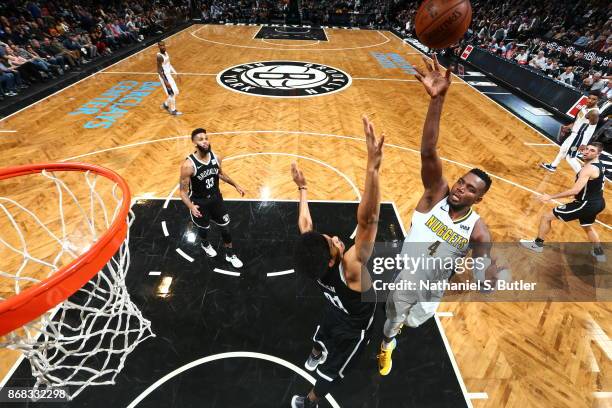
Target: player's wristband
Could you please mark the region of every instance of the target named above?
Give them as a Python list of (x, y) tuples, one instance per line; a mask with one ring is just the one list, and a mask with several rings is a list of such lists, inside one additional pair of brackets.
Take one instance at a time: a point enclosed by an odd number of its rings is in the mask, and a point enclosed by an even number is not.
[(298, 190), (307, 190), (307, 187), (298, 187)]

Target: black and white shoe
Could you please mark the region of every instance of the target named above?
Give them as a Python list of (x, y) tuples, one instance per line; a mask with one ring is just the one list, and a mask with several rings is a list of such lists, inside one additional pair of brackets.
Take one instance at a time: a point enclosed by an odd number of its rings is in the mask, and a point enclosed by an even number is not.
[(540, 167), (541, 167), (550, 172), (554, 172), (556, 171), (556, 167), (551, 165), (552, 164), (540, 163)]
[(520, 244), (524, 247), (534, 252), (538, 253), (542, 253), (544, 248), (543, 249), (543, 245), (539, 245), (534, 241), (536, 240), (520, 239)]
[(318, 365), (322, 364), (326, 361), (327, 355), (327, 353), (323, 352), (322, 352), (317, 356), (315, 356), (315, 355), (311, 353), (305, 363), (305, 368), (310, 371), (314, 371), (317, 367)]
[(309, 400), (307, 396), (304, 396), (294, 395), (291, 401), (291, 408), (318, 408), (318, 404)]
[(606, 262), (607, 259), (606, 256), (601, 247), (597, 247), (592, 249), (591, 254), (597, 261), (598, 262)]
[(234, 254), (233, 254), (230, 256), (226, 254), (226, 261), (230, 263), (234, 268), (241, 268), (243, 265), (242, 261)]
[(183, 113), (177, 110), (175, 110), (171, 112), (171, 115), (175, 116), (179, 116), (183, 114)]
[(210, 243), (209, 242), (207, 246), (205, 246), (202, 244), (201, 243), (201, 247), (208, 257), (215, 257), (217, 254), (216, 250), (214, 249)]

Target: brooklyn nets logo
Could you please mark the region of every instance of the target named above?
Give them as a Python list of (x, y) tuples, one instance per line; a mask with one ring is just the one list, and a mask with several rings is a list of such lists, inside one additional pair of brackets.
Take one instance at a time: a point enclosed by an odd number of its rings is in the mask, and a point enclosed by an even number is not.
[(346, 73), (336, 68), (319, 64), (294, 61), (264, 61), (245, 64), (232, 67), (218, 74), (217, 81), (221, 86), (240, 93), (269, 97), (294, 98), (309, 97), (326, 95), (337, 92), (350, 86), (352, 81), (351, 77)]

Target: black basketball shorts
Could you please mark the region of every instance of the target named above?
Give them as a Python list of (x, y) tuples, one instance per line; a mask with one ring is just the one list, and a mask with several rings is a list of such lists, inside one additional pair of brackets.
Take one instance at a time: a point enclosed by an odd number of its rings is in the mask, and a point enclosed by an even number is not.
[(229, 224), (230, 218), (222, 197), (211, 199), (205, 199), (191, 198), (192, 202), (199, 207), (199, 211), (202, 215), (202, 217), (196, 217), (190, 212), (193, 223), (200, 228), (209, 229), (211, 221), (220, 226), (225, 226)]
[(559, 219), (566, 222), (575, 220), (579, 220), (581, 226), (589, 226), (594, 223), (598, 214), (604, 210), (605, 206), (605, 200), (595, 200), (593, 201), (576, 201), (563, 205), (558, 206), (553, 209), (553, 214)]
[(326, 311), (321, 322), (317, 327), (313, 336), (313, 340), (315, 347), (323, 352), (327, 356), (325, 362), (318, 366), (316, 371), (319, 376), (324, 379), (331, 382), (338, 378), (343, 378), (347, 371), (364, 351), (370, 339), (371, 330), (368, 326), (368, 322), (364, 321), (363, 329), (349, 327), (345, 324), (332, 313)]

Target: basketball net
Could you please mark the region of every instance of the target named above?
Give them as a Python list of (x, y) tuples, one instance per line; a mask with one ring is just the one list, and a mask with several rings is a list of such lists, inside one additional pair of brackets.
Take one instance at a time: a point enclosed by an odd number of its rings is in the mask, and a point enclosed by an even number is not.
[[(45, 294), (45, 301), (57, 305), (41, 315), (39, 319), (32, 320), (0, 337), (0, 346), (21, 351), (29, 361), (36, 388), (66, 387), (70, 400), (80, 394), (87, 386), (113, 384), (117, 375), (123, 368), (127, 357), (141, 342), (152, 336), (151, 325), (130, 298), (125, 282), (130, 263), (129, 240), (129, 228), (134, 218), (130, 209), (126, 217), (127, 233), (116, 252), (96, 274), (68, 298), (50, 299), (58, 294), (52, 291)], [(129, 210), (129, 189), (122, 191), (114, 181), (88, 170), (73, 168), (68, 171), (43, 172), (12, 178), (7, 181), (19, 181), (19, 195), (21, 200), (5, 197), (7, 190), (15, 190), (15, 185), (0, 190), (0, 305), (38, 284), (44, 284), (55, 274), (61, 273), (90, 250), (109, 230), (114, 220)], [(31, 199), (22, 187), (22, 179), (36, 178), (33, 191), (40, 189), (43, 200)]]

